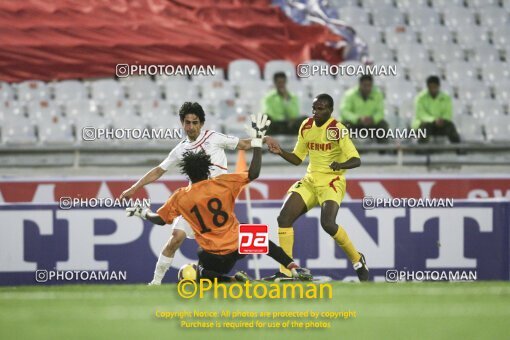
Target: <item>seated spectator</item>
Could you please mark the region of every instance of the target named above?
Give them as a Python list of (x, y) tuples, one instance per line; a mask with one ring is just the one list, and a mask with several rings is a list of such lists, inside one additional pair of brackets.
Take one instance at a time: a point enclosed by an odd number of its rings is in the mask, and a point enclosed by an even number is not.
[(460, 138), (452, 121), (452, 101), (450, 96), (440, 90), (440, 79), (436, 76), (431, 76), (426, 79), (427, 89), (418, 94), (415, 100), (415, 117), (412, 124), (413, 129), (426, 129), (426, 138), (421, 138), (418, 142), (423, 143), (427, 142), (429, 136), (447, 136), (452, 143), (460, 143)]
[(287, 75), (283, 72), (278, 72), (273, 75), (273, 80), (275, 89), (269, 92), (263, 99), (262, 106), (263, 110), (262, 112), (268, 115), (271, 121), (271, 124), (268, 130), (268, 135), (296, 135), (302, 122), (305, 117), (300, 117), (299, 102), (297, 96), (289, 92), (286, 87), (287, 81)]
[[(342, 123), (350, 130), (357, 130), (363, 128), (380, 128), (388, 131), (388, 124), (384, 119), (384, 98), (382, 93), (378, 88), (373, 85), (373, 77), (370, 75), (362, 75), (359, 80), (359, 85), (348, 90), (345, 94), (341, 102), (340, 108), (340, 112)], [(386, 138), (377, 139), (377, 143), (386, 142)]]

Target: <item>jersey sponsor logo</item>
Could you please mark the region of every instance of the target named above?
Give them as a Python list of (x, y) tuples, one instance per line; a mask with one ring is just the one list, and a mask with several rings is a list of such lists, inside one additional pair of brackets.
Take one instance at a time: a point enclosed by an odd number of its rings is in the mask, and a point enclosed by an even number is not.
[(239, 227), (239, 246), (238, 250), (240, 254), (267, 254), (269, 249), (268, 248), (268, 226), (261, 224), (241, 224)]
[(322, 143), (309, 142), (307, 143), (307, 147), (309, 150), (322, 151), (328, 151), (332, 150), (332, 143)]

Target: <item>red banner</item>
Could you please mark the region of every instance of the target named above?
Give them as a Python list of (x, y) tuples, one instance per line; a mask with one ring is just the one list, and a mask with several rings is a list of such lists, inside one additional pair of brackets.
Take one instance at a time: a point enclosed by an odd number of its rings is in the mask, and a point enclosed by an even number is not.
[[(422, 197), (439, 198), (469, 199), (484, 198), (503, 198), (510, 199), (510, 176), (486, 177), (430, 177), (399, 178), (397, 177), (385, 178), (365, 177), (347, 178), (347, 192), (345, 200), (360, 199), (366, 196), (401, 198), (418, 198)], [(102, 179), (96, 178), (80, 180), (76, 179), (34, 180), (6, 180), (0, 181), (0, 203), (47, 203), (58, 202), (61, 197), (81, 198), (112, 197), (118, 197), (123, 191), (133, 184), (135, 180), (123, 179)], [(290, 186), (300, 178), (297, 177), (287, 178), (262, 178), (250, 184), (251, 200), (282, 200)], [(174, 178), (163, 180), (150, 184), (137, 192), (134, 198), (149, 198), (153, 202), (163, 202), (177, 188), (188, 185), (187, 180)], [(239, 198), (244, 199), (244, 192)]]

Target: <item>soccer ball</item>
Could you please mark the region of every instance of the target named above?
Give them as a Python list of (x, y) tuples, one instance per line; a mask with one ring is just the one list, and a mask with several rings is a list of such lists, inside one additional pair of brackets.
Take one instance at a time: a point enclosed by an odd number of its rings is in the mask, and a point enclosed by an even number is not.
[(179, 269), (178, 274), (178, 279), (179, 281), (184, 280), (197, 280), (197, 272), (198, 268), (196, 264), (185, 264)]

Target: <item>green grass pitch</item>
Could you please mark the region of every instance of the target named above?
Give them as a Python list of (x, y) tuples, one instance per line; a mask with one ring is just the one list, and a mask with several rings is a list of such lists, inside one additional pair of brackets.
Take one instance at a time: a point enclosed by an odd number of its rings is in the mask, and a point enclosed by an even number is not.
[[(178, 296), (175, 284), (169, 284), (158, 287), (148, 287), (144, 285), (86, 285), (7, 287), (0, 288), (0, 339), (209, 339), (213, 340), (234, 339), (309, 339), (510, 339), (510, 282), (444, 283), (375, 283), (361, 284), (333, 282), (333, 299), (315, 300), (232, 300), (214, 299), (209, 295), (202, 299), (195, 298), (187, 300)], [(344, 320), (332, 320), (329, 329), (222, 329), (181, 329), (179, 320), (171, 319), (163, 320), (155, 317), (156, 310), (163, 311), (270, 311), (356, 311), (358, 317)]]

